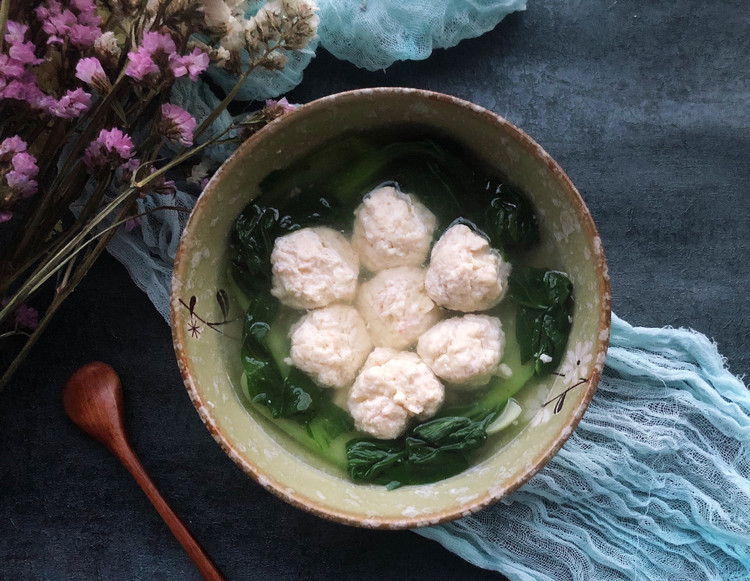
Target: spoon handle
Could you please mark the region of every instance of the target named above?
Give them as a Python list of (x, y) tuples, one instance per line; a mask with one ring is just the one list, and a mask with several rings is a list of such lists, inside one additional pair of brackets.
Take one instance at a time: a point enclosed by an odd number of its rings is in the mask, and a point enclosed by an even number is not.
[(200, 572), (207, 581), (227, 581), (208, 554), (192, 535), (185, 525), (166, 502), (146, 472), (132, 448), (126, 443), (120, 445), (113, 451), (135, 479)]

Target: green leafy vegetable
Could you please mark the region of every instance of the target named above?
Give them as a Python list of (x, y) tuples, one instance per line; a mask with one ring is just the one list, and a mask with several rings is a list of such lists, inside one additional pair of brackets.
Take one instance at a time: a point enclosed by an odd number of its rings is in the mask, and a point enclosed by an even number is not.
[(280, 417), (283, 411), (284, 403), (281, 374), (274, 362), (266, 341), (273, 321), (278, 311), (278, 303), (270, 294), (258, 293), (252, 297), (250, 304), (245, 316), (241, 354), (242, 363), (248, 382), (248, 386), (252, 386), (251, 401), (267, 406), (272, 412), (273, 417)]
[(541, 269), (528, 268), (512, 275), (509, 282), (510, 295), (519, 305), (516, 320), (516, 336), (521, 352), (521, 362), (525, 363), (533, 359), (535, 375), (540, 376), (550, 373), (556, 369), (562, 358), (572, 324), (572, 310), (573, 306), (572, 283), (563, 273)]
[[(338, 139), (330, 144), (324, 146), (313, 154), (282, 169), (272, 171), (259, 184), (260, 190), (264, 199), (273, 200), (278, 205), (287, 205), (302, 197), (307, 197), (311, 190), (317, 190), (320, 185), (326, 183), (333, 175), (352, 163), (359, 157), (372, 151), (372, 143), (358, 135), (353, 135), (342, 139)], [(304, 192), (304, 196), (299, 195)]]
[[(418, 186), (418, 179), (433, 179), (437, 170), (437, 180), (448, 179), (438, 168), (446, 165), (447, 157), (446, 151), (430, 140), (417, 140), (391, 143), (382, 147), (374, 148), (360, 156), (351, 163), (343, 166), (341, 170), (333, 175), (327, 184), (330, 192), (339, 199), (346, 199), (354, 195), (358, 200), (363, 194), (386, 181), (397, 181), (406, 191), (413, 192), (412, 186)], [(421, 202), (430, 205), (430, 201), (418, 192)], [(420, 177), (413, 180), (411, 178), (416, 173)], [(425, 169), (429, 169), (430, 175), (426, 175)], [(453, 199), (453, 194), (449, 191), (449, 196)], [(407, 185), (404, 181), (413, 182)]]
[(493, 411), (477, 422), (466, 417), (443, 417), (425, 422), (415, 427), (404, 436), (393, 440), (380, 440), (372, 438), (359, 438), (349, 441), (346, 446), (349, 476), (354, 480), (386, 485), (391, 489), (401, 485), (430, 483), (450, 477), (461, 472), (469, 467), (472, 454), (483, 445), (487, 437), (486, 429), (498, 415)]
[[(455, 192), (462, 190), (466, 183), (474, 179), (474, 172), (458, 155), (428, 139), (383, 143), (371, 142), (365, 150), (359, 138), (346, 138), (343, 142), (327, 146), (303, 163), (299, 163), (283, 171), (272, 172), (260, 185), (263, 198), (279, 200), (281, 213), (299, 212), (299, 203), (325, 195), (325, 200), (338, 202), (349, 211), (334, 215), (336, 225), (345, 229), (351, 224), (352, 212), (364, 194), (384, 183), (397, 183), (402, 190), (414, 194), (434, 212), (440, 215), (458, 216), (463, 209), (465, 200), (458, 201)], [(335, 166), (330, 163), (331, 159), (337, 160)]]
[(504, 184), (495, 186), (492, 182), (488, 182), (487, 187), (492, 197), (486, 210), (483, 225), (484, 229), (490, 237), (491, 242), (494, 247), (509, 250), (517, 249), (524, 250), (531, 248), (539, 241), (539, 229), (533, 206), (529, 200), (522, 193), (511, 187)]

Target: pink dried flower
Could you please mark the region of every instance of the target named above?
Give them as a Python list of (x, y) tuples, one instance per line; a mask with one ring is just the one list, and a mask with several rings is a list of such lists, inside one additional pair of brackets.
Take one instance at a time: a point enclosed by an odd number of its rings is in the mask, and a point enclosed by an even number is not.
[(97, 8), (95, 0), (70, 0), (70, 4), (78, 13), (78, 19), (81, 24), (92, 26), (97, 26), (101, 23), (101, 19), (97, 14)]
[(121, 169), (123, 173), (123, 181), (130, 181), (134, 172), (137, 170), (140, 165), (140, 160), (136, 157), (131, 157), (128, 161), (121, 165)]
[(47, 44), (62, 44), (67, 38), (75, 47), (82, 48), (91, 46), (102, 33), (100, 27), (101, 19), (96, 13), (96, 7), (93, 0), (72, 0), (69, 8), (64, 8), (58, 0), (48, 0), (45, 4), (35, 9), (36, 15), (43, 23), (42, 28), (48, 35)]
[[(29, 154), (23, 153), (19, 153), (14, 156), (13, 161), (13, 169), (6, 174), (6, 179), (9, 186), (13, 192), (25, 198), (34, 195), (37, 191), (38, 184), (33, 178), (37, 175), (38, 171), (35, 158)], [(31, 158), (27, 161), (23, 162), (23, 169), (19, 169), (20, 163), (16, 163), (20, 157)]]
[(34, 179), (39, 171), (36, 158), (32, 155), (25, 152), (20, 152), (13, 155), (12, 162), (13, 169), (7, 173), (6, 178), (8, 183), (12, 190), (18, 193), (23, 197), (28, 197), (35, 194), (37, 190), (37, 183)]
[(36, 82), (27, 86), (26, 89), (25, 99), (33, 108), (49, 112), (51, 108), (57, 106), (58, 101), (52, 97), (43, 93), (36, 85)]
[(71, 26), (69, 39), (74, 45), (80, 48), (92, 46), (96, 40), (101, 35), (101, 31), (98, 25), (94, 26), (92, 25), (76, 24)]
[(39, 320), (39, 314), (37, 310), (22, 303), (15, 311), (15, 322), (20, 326), (32, 330), (38, 326)]
[(141, 46), (139, 50), (142, 49), (152, 55), (159, 53), (161, 53), (168, 56), (176, 52), (176, 46), (172, 38), (169, 34), (165, 34), (157, 32), (149, 32), (144, 34)]
[(70, 27), (76, 23), (77, 19), (71, 10), (63, 9), (61, 3), (56, 0), (48, 0), (45, 5), (37, 7), (35, 11), (38, 18), (42, 23), (42, 28), (48, 35), (47, 44), (62, 44), (70, 32)]
[(84, 82), (84, 83), (91, 84), (94, 77), (101, 76), (106, 76), (103, 68), (99, 60), (95, 57), (81, 58), (76, 65), (76, 77)]
[(12, 20), (8, 20), (6, 26), (5, 41), (12, 45), (23, 43), (25, 40), (25, 35), (29, 28), (27, 25), (16, 22)]
[[(36, 46), (31, 42), (25, 42), (25, 37), (29, 27), (8, 19), (6, 27), (5, 41), (9, 44), (8, 55), (2, 55), (5, 61), (1, 69), (4, 76), (18, 78), (23, 71), (24, 65), (36, 65), (44, 62), (44, 59), (40, 59), (36, 57), (35, 52)], [(13, 67), (10, 72), (7, 68), (8, 66)]]
[(95, 57), (81, 58), (76, 66), (76, 77), (89, 85), (101, 95), (108, 93), (112, 87), (110, 82), (104, 70), (100, 61)]
[(0, 92), (0, 97), (8, 99), (12, 99), (36, 102), (38, 100), (33, 98), (32, 94), (33, 88), (40, 92), (34, 80), (29, 81), (27, 80), (15, 79), (7, 82)]
[(13, 156), (12, 161), (14, 171), (20, 172), (30, 176), (31, 177), (35, 177), (38, 172), (37, 160), (34, 156), (26, 152), (18, 152)]
[(197, 124), (196, 121), (189, 112), (176, 105), (167, 103), (161, 106), (161, 119), (157, 125), (157, 130), (170, 141), (179, 143), (184, 146), (189, 148), (193, 143), (193, 132)]
[(5, 156), (27, 151), (27, 143), (17, 135), (7, 138), (0, 143), (0, 160), (10, 159), (5, 157)]
[(149, 32), (143, 35), (142, 43), (136, 52), (128, 52), (129, 64), (125, 74), (138, 81), (153, 81), (157, 75), (167, 69), (170, 58), (176, 51), (176, 46), (170, 35), (157, 32)]
[(169, 63), (175, 77), (178, 78), (187, 75), (192, 81), (196, 81), (201, 73), (206, 70), (209, 64), (209, 55), (197, 47), (194, 47), (193, 51), (189, 54), (180, 56), (174, 54), (170, 55)]
[(80, 88), (73, 90), (69, 90), (58, 100), (48, 106), (48, 110), (50, 114), (56, 117), (69, 119), (73, 119), (78, 117), (90, 107), (92, 102), (91, 95)]
[(265, 108), (268, 115), (274, 119), (282, 115), (295, 109), (295, 105), (289, 103), (286, 97), (281, 98), (283, 99), (277, 100), (269, 99), (265, 101)]
[(8, 53), (9, 57), (14, 60), (19, 64), (24, 65), (36, 65), (44, 62), (45, 59), (37, 58), (35, 54), (35, 45), (31, 42), (23, 42), (21, 43), (11, 44)]
[(21, 77), (25, 71), (25, 67), (24, 64), (4, 54), (0, 54), (0, 77), (4, 77), (6, 79), (17, 79)]
[(33, 72), (24, 69), (21, 75), (14, 79), (10, 80), (2, 76), (9, 71), (0, 67), (0, 98), (21, 100), (26, 102), (34, 108), (47, 111), (50, 105), (57, 103), (53, 98), (43, 93), (36, 84), (36, 77)]
[(164, 195), (168, 195), (173, 197), (176, 196), (177, 188), (174, 180), (167, 180), (164, 176), (160, 176), (156, 181), (151, 187), (152, 191), (158, 194)]
[(16, 135), (5, 139), (0, 145), (0, 162), (5, 166), (0, 168), (3, 173), (12, 193), (26, 198), (36, 193), (38, 184), (34, 179), (39, 171), (36, 158), (32, 155), (26, 152), (27, 144)]
[(137, 81), (142, 81), (150, 76), (158, 75), (160, 68), (154, 63), (149, 54), (141, 49), (137, 52), (130, 52), (128, 55), (130, 61), (127, 69), (126, 74)]
[(7, 211), (3, 210), (5, 211), (0, 211), (0, 223), (6, 222), (10, 220), (12, 218), (13, 214), (11, 211)]
[(8, 184), (12, 191), (24, 198), (34, 195), (37, 191), (38, 183), (25, 174), (11, 170), (5, 176)]
[(130, 136), (124, 133), (119, 128), (113, 128), (109, 130), (102, 129), (97, 137), (86, 149), (84, 154), (83, 161), (91, 174), (102, 168), (109, 167), (116, 168), (126, 163), (134, 154), (133, 150), (134, 146)]

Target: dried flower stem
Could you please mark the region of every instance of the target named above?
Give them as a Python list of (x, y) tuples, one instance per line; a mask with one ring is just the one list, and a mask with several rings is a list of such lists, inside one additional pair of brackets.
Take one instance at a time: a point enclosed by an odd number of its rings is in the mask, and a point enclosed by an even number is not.
[(7, 23), (9, 17), (10, 5), (11, 0), (0, 0), (0, 51), (4, 50), (5, 38), (5, 34)]
[[(10, 380), (10, 379), (46, 328), (54, 315), (68, 296), (72, 292), (104, 250), (114, 234), (116, 230), (113, 229), (100, 239), (99, 243), (84, 260), (68, 284), (58, 288), (52, 301), (39, 322), (38, 326), (31, 334), (20, 351), (0, 378), (0, 393)], [(2, 318), (2, 313), (0, 313), (0, 321)]]
[[(30, 257), (3, 281), (2, 288), (9, 288), (18, 278), (41, 260), (45, 256), (52, 255), (70, 241), (73, 236), (78, 232), (77, 226), (85, 224), (86, 217), (80, 218), (86, 214), (91, 214), (97, 208), (111, 181), (111, 176), (106, 180), (100, 181), (95, 191), (84, 206), (84, 209), (75, 224), (62, 233), (57, 236), (55, 241), (51, 247), (43, 247)], [(89, 207), (89, 211), (85, 212), (87, 207)], [(0, 294), (4, 293), (3, 289)]]
[(146, 189), (149, 184), (163, 175), (168, 171), (210, 145), (235, 127), (231, 126), (214, 138), (175, 158), (140, 181), (135, 181), (94, 216), (90, 221), (86, 223), (76, 235), (52, 255), (31, 274), (24, 284), (13, 296), (7, 305), (0, 310), (0, 321), (5, 320), (15, 309), (26, 301), (73, 257), (77, 251), (78, 246), (84, 243), (86, 237), (94, 232), (98, 225), (111, 215), (120, 205), (128, 201), (134, 201), (140, 191)]
[[(30, 334), (24, 333), (28, 338), (24, 346), (0, 379), (0, 393), (3, 390), (27, 353), (34, 345), (54, 314), (87, 273), (104, 250), (119, 227), (127, 221), (125, 217), (127, 210), (127, 206), (120, 213), (115, 221), (109, 226), (87, 240), (77, 248), (69, 259), (76, 256), (80, 252), (98, 240), (96, 247), (89, 253), (73, 275), (73, 261), (70, 262), (62, 281), (56, 288), (55, 296), (39, 323), (38, 327)], [(153, 209), (130, 217), (142, 217), (157, 211), (165, 210), (182, 211), (190, 211), (185, 208), (173, 206), (160, 206)], [(1, 319), (5, 309), (0, 314)], [(1, 335), (1, 340), (7, 335)]]
[(196, 139), (205, 132), (234, 99), (249, 76), (269, 54), (280, 47), (268, 48), (261, 58), (251, 63), (247, 70), (240, 77), (235, 85), (222, 101), (199, 126), (194, 133), (194, 139)]

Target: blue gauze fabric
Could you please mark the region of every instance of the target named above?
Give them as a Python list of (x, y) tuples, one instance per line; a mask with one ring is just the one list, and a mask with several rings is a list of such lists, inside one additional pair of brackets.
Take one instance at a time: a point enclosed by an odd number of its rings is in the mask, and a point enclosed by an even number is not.
[(715, 580), (737, 581), (750, 579), (750, 393), (743, 383), (725, 369), (723, 360), (712, 343), (700, 333), (679, 329), (635, 328), (613, 316), (611, 342), (604, 375), (593, 400), (572, 437), (550, 463), (516, 493), (480, 513), (455, 522), (416, 531), (476, 565), (501, 572), (513, 581)]
[(428, 58), (434, 49), (453, 47), (463, 39), (477, 37), (493, 29), (507, 14), (526, 9), (526, 0), (318, 0), (321, 21), (319, 31), (321, 45), (339, 59), (346, 60), (360, 67), (370, 70), (384, 69), (398, 60), (420, 60)]

